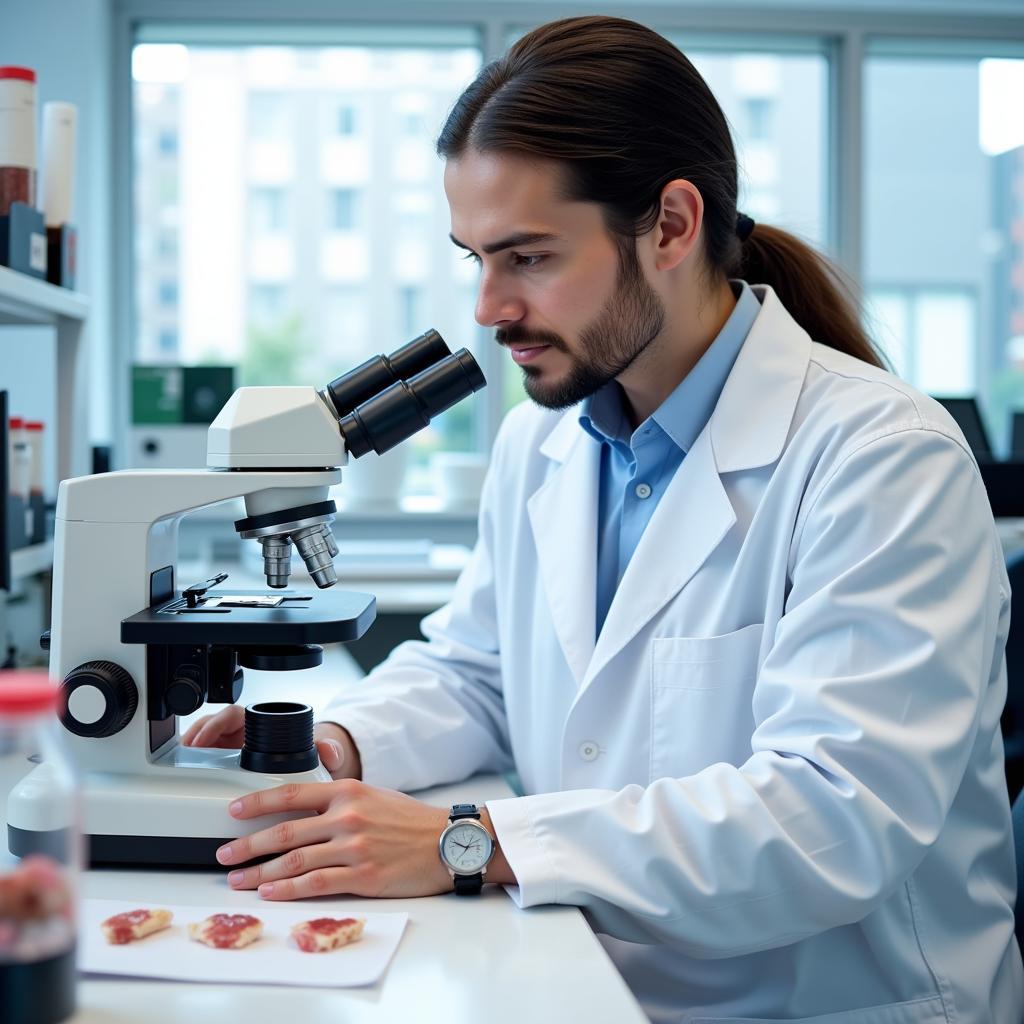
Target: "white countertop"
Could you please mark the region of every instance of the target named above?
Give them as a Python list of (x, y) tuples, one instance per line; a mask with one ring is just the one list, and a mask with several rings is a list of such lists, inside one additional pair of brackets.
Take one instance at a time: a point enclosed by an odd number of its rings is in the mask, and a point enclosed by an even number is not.
[[(556, 906), (519, 910), (500, 887), (487, 886), (480, 897), (441, 896), (409, 900), (365, 901), (367, 911), (407, 912), (410, 920), (397, 951), (381, 982), (371, 987), (338, 989), (202, 984), (87, 976), (80, 981), (79, 1009), (70, 1024), (190, 1024), (286, 1022), (301, 1024), (352, 1024), (384, 1021), (399, 1024), (449, 1024), (476, 1019), (495, 1024), (592, 1021), (625, 1024), (647, 1020), (578, 909)], [(222, 872), (181, 872), (101, 869), (86, 872), (84, 896), (197, 905), (213, 904), (258, 913), (259, 898), (253, 893), (229, 891)], [(425, 792), (422, 797), (439, 806), (461, 800), (481, 801), (510, 793), (501, 778), (479, 778), (464, 784)]]
[[(550, 906), (520, 911), (500, 886), (487, 886), (480, 897), (439, 896), (408, 900), (365, 900), (367, 911), (407, 912), (410, 922), (382, 980), (372, 987), (336, 989), (188, 983), (93, 976), (82, 977), (78, 991), (79, 1009), (71, 1024), (349, 1024), (373, 1021), (401, 1024), (452, 1024), (482, 1018), (490, 1024), (574, 1024), (585, 1021), (613, 1024), (642, 1024), (646, 1017), (576, 907)], [(262, 903), (254, 893), (229, 890), (222, 871), (161, 871), (126, 869), (96, 869), (86, 872), (82, 886), (84, 897), (252, 909)], [(317, 714), (338, 689), (359, 684), (360, 672), (342, 648), (327, 648), (321, 668), (286, 674), (247, 671), (242, 704), (274, 697), (307, 700)], [(484, 777), (416, 795), (438, 807), (466, 801), (482, 802), (512, 794), (502, 778)], [(5, 808), (8, 789), (25, 769), (0, 761), (0, 800)], [(5, 834), (0, 842), (0, 873), (7, 855)]]

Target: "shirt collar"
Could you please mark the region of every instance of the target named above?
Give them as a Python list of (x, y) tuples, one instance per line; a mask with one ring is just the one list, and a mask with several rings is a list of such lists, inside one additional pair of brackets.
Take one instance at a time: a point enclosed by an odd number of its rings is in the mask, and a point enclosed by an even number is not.
[[(734, 363), (761, 308), (759, 300), (746, 282), (736, 280), (730, 282), (738, 292), (736, 306), (719, 333), (698, 362), (649, 418), (684, 452), (688, 451), (709, 420)], [(582, 402), (578, 421), (583, 430), (600, 442), (630, 442), (629, 423), (624, 411), (620, 385), (615, 381), (611, 381)]]

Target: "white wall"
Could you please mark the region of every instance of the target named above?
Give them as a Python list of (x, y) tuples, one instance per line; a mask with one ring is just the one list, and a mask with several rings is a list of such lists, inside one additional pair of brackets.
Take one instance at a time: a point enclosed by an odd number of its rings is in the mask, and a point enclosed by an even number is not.
[[(0, 0), (0, 63), (31, 67), (37, 72), (38, 110), (50, 99), (74, 102), (79, 111), (74, 216), (79, 232), (78, 290), (89, 296), (92, 306), (84, 339), (89, 355), (89, 423), (92, 442), (109, 441), (112, 429), (111, 300), (112, 271), (111, 230), (112, 187), (111, 36), (110, 0)], [(55, 353), (51, 330), (42, 328), (3, 328), (0, 338), (0, 386), (9, 389), (12, 412), (54, 423)], [(47, 474), (53, 479), (52, 432)]]

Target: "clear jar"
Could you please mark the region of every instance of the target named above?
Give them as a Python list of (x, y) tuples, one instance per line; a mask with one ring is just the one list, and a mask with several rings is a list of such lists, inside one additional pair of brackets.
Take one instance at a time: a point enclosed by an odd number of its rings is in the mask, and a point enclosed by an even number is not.
[(20, 775), (25, 776), (15, 783), (22, 812), (16, 823), (7, 815), (7, 851), (0, 848), (0, 1020), (7, 1024), (51, 1024), (69, 1017), (75, 1010), (77, 893), (82, 860), (78, 783), (63, 742), (57, 714), (58, 690), (43, 672), (1, 671), (0, 676), (0, 770), (5, 788)]

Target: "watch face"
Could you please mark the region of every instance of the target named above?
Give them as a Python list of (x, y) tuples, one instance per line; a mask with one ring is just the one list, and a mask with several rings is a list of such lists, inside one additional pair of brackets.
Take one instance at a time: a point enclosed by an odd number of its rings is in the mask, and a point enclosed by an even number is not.
[(443, 856), (449, 867), (459, 874), (475, 874), (485, 867), (491, 855), (491, 840), (484, 828), (473, 824), (457, 823), (445, 833), (442, 849)]

